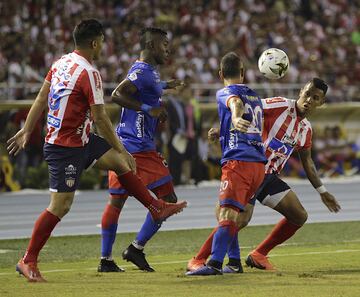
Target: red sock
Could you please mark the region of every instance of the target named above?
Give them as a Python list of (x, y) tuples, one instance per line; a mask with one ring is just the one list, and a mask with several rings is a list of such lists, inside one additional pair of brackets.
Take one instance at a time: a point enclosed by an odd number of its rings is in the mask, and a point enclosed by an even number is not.
[(108, 229), (112, 224), (118, 224), (118, 221), (120, 213), (120, 209), (112, 205), (108, 204), (107, 204), (104, 210), (101, 223), (101, 227), (104, 229)]
[(40, 251), (47, 241), (50, 236), (52, 231), (60, 220), (58, 217), (51, 213), (46, 209), (39, 217), (36, 221), (33, 229), (32, 236), (23, 259), (25, 263), (32, 262), (36, 262)]
[(139, 177), (138, 177), (130, 171), (126, 173), (119, 176), (118, 177), (119, 181), (128, 192), (129, 194), (133, 196), (146, 207), (148, 207), (152, 205), (156, 207), (160, 207), (160, 203), (155, 199), (151, 196), (148, 190)]
[(211, 233), (207, 239), (201, 247), (199, 251), (195, 257), (195, 259), (200, 260), (206, 259), (210, 256), (211, 252), (213, 239), (214, 235), (218, 228), (217, 226)]
[(292, 223), (285, 218), (281, 219), (271, 232), (258, 246), (255, 250), (261, 254), (263, 255), (267, 255), (274, 247), (282, 243), (294, 235), (297, 230), (303, 226), (296, 225)]

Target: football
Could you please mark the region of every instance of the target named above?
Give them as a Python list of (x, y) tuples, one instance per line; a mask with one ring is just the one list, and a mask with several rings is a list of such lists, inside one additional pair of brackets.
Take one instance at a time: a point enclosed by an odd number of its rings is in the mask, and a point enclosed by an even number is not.
[(271, 79), (278, 79), (284, 77), (289, 68), (289, 59), (286, 53), (282, 50), (275, 48), (271, 48), (264, 51), (261, 55), (258, 61), (258, 67), (260, 71), (266, 78)]

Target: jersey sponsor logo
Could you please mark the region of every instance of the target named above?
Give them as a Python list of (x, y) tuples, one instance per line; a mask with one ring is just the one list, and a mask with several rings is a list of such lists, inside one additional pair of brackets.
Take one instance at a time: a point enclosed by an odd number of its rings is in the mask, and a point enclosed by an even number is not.
[(47, 123), (48, 125), (53, 127), (55, 128), (59, 128), (61, 123), (61, 119), (58, 118), (51, 115), (48, 115)]
[(230, 149), (236, 149), (238, 146), (238, 140), (237, 142), (238, 138), (237, 133), (230, 131), (229, 137), (229, 141), (228, 145)]
[(270, 98), (265, 100), (267, 104), (277, 103), (281, 102), (285, 102), (286, 100), (282, 98), (278, 97), (274, 98)]
[(293, 150), (293, 146), (282, 142), (279, 140), (275, 138), (273, 138), (270, 142), (268, 146), (268, 148), (271, 152), (275, 153), (275, 155), (282, 158), (286, 158), (291, 154)]
[(65, 84), (62, 82), (60, 82), (56, 84), (51, 84), (50, 93), (49, 91), (48, 100), (48, 105), (50, 110), (55, 111), (59, 109), (60, 105), (60, 101), (66, 88)]
[(137, 137), (140, 138), (144, 137), (144, 114), (142, 113), (137, 113), (137, 117), (135, 123), (135, 125), (137, 133)]
[(102, 88), (101, 83), (101, 79), (100, 74), (96, 71), (94, 71), (93, 74), (95, 85), (96, 90), (101, 90)]

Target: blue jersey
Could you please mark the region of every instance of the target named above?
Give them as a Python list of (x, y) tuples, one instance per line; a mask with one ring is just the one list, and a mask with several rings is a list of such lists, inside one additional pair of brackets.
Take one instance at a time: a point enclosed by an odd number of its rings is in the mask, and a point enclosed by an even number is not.
[[(154, 136), (158, 122), (158, 119), (152, 117), (148, 114), (142, 111), (136, 111), (131, 109), (123, 108), (121, 114), (119, 123), (116, 129), (116, 132), (127, 150), (131, 153), (150, 151), (155, 150)], [(134, 98), (140, 102), (155, 107), (159, 107), (161, 103), (162, 90), (162, 86), (159, 73), (155, 67), (147, 63), (139, 61), (136, 61), (132, 66), (127, 75), (127, 77), (137, 88)]]
[[(223, 164), (229, 160), (238, 160), (252, 162), (257, 162), (266, 163), (267, 161), (264, 153), (264, 149), (261, 136), (263, 123), (263, 110), (260, 97), (255, 92), (246, 86), (238, 84), (239, 85), (230, 85), (220, 90), (216, 93), (220, 123), (220, 140), (222, 151), (222, 157), (221, 164)], [(243, 118), (250, 121), (251, 123), (246, 134), (237, 130), (233, 129), (231, 118), (231, 112), (228, 106), (228, 101), (233, 97), (238, 97), (242, 100), (245, 109)]]

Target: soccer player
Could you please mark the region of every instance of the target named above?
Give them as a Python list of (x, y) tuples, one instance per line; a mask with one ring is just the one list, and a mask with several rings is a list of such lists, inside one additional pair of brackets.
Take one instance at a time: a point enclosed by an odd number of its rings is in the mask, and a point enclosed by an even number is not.
[[(126, 148), (135, 158), (137, 170), (137, 174), (148, 188), (155, 194), (157, 198), (172, 203), (176, 203), (177, 199), (174, 189), (171, 176), (166, 162), (156, 150), (154, 137), (158, 123), (166, 120), (166, 109), (161, 103), (161, 97), (164, 89), (175, 88), (183, 83), (179, 80), (161, 81), (157, 66), (164, 64), (168, 58), (169, 54), (167, 33), (159, 28), (148, 27), (140, 31), (140, 43), (141, 49), (140, 58), (131, 67), (126, 77), (116, 88), (112, 94), (112, 101), (123, 107), (121, 112), (120, 121), (116, 129), (116, 133)], [(102, 217), (102, 242), (101, 259), (98, 268), (98, 272), (122, 272), (122, 268), (118, 267), (112, 258), (112, 247), (115, 240), (119, 217), (120, 213), (129, 194), (119, 180), (116, 172), (109, 171), (109, 188), (110, 198)], [(154, 271), (147, 261), (143, 250), (146, 244), (162, 225), (154, 221), (149, 212), (144, 223), (135, 239), (122, 254), (124, 260), (130, 261), (141, 269), (150, 272)]]
[[(268, 161), (265, 167), (266, 173), (264, 181), (254, 197), (263, 204), (277, 211), (284, 216), (267, 237), (257, 248), (250, 253), (246, 260), (247, 266), (274, 271), (274, 266), (267, 260), (267, 255), (273, 248), (289, 239), (307, 221), (307, 213), (300, 202), (297, 196), (285, 182), (277, 176), (294, 150), (298, 151), (305, 171), (310, 182), (319, 193), (323, 202), (331, 212), (338, 212), (340, 207), (335, 197), (328, 192), (318, 176), (315, 166), (311, 157), (312, 131), (310, 123), (306, 117), (325, 102), (325, 96), (328, 88), (325, 82), (318, 78), (314, 78), (305, 84), (301, 90), (297, 101), (280, 97), (270, 98), (262, 100), (264, 111), (264, 124), (263, 137)], [(197, 255), (188, 262), (187, 270), (195, 270), (203, 266), (210, 253), (212, 236), (209, 236)], [(224, 272), (242, 272), (242, 266), (232, 265), (233, 261), (231, 255), (235, 253), (240, 257), (237, 239), (229, 248), (229, 264), (224, 268)], [(213, 140), (217, 138), (219, 133), (218, 129), (210, 129), (208, 139)], [(247, 218), (250, 219), (254, 206), (249, 205)], [(250, 124), (244, 119), (242, 129), (246, 128)], [(241, 223), (246, 226), (248, 220)]]
[[(220, 123), (220, 140), (222, 151), (222, 171), (219, 198), (220, 209), (218, 218), (219, 224), (215, 231), (211, 251), (211, 257), (205, 266), (201, 266), (197, 270), (188, 272), (187, 275), (213, 275), (222, 274), (222, 265), (229, 244), (236, 240), (238, 232), (237, 222), (243, 219), (245, 208), (263, 180), (266, 160), (264, 153), (261, 135), (263, 120), (263, 111), (260, 98), (255, 92), (243, 84), (244, 76), (244, 68), (239, 56), (231, 52), (222, 57), (219, 74), (224, 83), (225, 87), (216, 93)], [(249, 119), (249, 126), (240, 132), (239, 127), (242, 121), (242, 115)]]
[[(186, 206), (186, 202), (171, 204), (152, 198), (141, 181), (133, 172), (136, 166), (133, 158), (126, 150), (114, 133), (111, 123), (105, 111), (103, 98), (102, 81), (99, 73), (91, 63), (100, 56), (104, 38), (104, 31), (102, 26), (96, 19), (82, 20), (74, 29), (73, 34), (75, 45), (75, 51), (63, 56), (52, 65), (29, 113), (23, 128), (14, 136), (8, 140), (8, 149), (10, 154), (16, 154), (25, 147), (39, 117), (48, 105), (47, 126), (47, 134), (45, 140), (44, 155), (49, 167), (49, 178), (51, 197), (50, 205), (40, 216), (35, 223), (31, 239), (24, 256), (16, 266), (16, 270), (31, 282), (45, 282), (37, 266), (39, 252), (47, 241), (52, 231), (61, 219), (69, 210), (72, 204), (75, 191), (78, 185), (80, 176), (83, 170), (92, 166), (102, 169), (115, 171), (125, 188), (145, 206), (149, 209), (154, 220), (161, 221), (173, 214), (179, 212)], [(99, 132), (104, 138), (90, 133), (93, 119)]]

